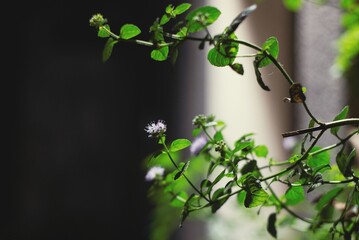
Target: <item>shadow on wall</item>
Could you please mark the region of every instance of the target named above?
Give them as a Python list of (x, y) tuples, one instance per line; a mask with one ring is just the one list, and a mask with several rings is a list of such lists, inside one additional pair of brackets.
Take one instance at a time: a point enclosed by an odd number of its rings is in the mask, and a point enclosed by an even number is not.
[(149, 24), (163, 11), (165, 4), (158, 0), (139, 4), (133, 1), (100, 3), (89, 2), (77, 5), (69, 1), (47, 2), (39, 7), (33, 5), (21, 6), (13, 17), (14, 34), (10, 34), (14, 52), (10, 57), (12, 77), (7, 84), (7, 95), (12, 100), (9, 109), (11, 138), (10, 159), (3, 166), (6, 171), (3, 176), (5, 182), (9, 183), (6, 193), (5, 211), (8, 215), (5, 226), (6, 231), (1, 231), (1, 239), (118, 239), (122, 236), (131, 236), (131, 239), (147, 239), (148, 214), (150, 209), (146, 196), (147, 186), (144, 181), (144, 173), (141, 167), (142, 161), (155, 147), (155, 143), (150, 142), (143, 130), (146, 124), (159, 118), (171, 122), (172, 114), (168, 109), (174, 97), (170, 93), (174, 83), (171, 79), (173, 69), (151, 60), (147, 49), (133, 45), (119, 45), (114, 48), (113, 57), (104, 65), (101, 61), (101, 53), (105, 40), (97, 38), (95, 30), (89, 27), (88, 20), (94, 14), (100, 12), (108, 19), (113, 29), (119, 29), (123, 23), (132, 23), (138, 25), (146, 35)]

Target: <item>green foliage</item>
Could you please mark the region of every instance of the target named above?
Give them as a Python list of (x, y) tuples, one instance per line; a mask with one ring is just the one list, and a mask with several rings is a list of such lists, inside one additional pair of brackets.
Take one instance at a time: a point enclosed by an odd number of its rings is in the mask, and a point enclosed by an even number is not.
[(258, 62), (258, 67), (261, 68), (266, 66), (272, 63), (272, 61), (266, 56), (269, 55), (270, 55), (276, 59), (278, 59), (277, 58), (279, 54), (279, 44), (277, 38), (273, 37), (268, 38), (262, 46), (262, 48), (263, 54), (260, 54), (257, 60), (259, 63)]
[(201, 31), (202, 30), (213, 23), (217, 20), (221, 13), (218, 9), (212, 6), (203, 6), (189, 13), (186, 17), (187, 24), (188, 28), (188, 32), (192, 33)]
[(302, 6), (303, 2), (303, 0), (283, 0), (283, 4), (290, 10), (295, 12), (299, 10)]
[[(169, 144), (166, 135), (167, 126), (161, 121), (149, 124), (144, 130), (161, 146), (161, 150), (150, 155), (146, 160), (145, 166), (149, 174), (147, 180), (152, 182), (149, 192), (149, 197), (156, 205), (155, 212), (156, 216), (152, 229), (158, 229), (152, 232), (152, 239), (166, 239), (177, 226), (181, 227), (192, 217), (206, 209), (208, 214), (216, 214), (233, 196), (237, 201), (239, 207), (260, 209), (264, 207), (273, 208), (274, 212), (269, 215), (267, 225), (268, 235), (277, 238), (277, 229), (286, 225), (294, 225), (299, 221), (305, 222), (309, 227), (306, 231), (312, 239), (343, 238), (358, 237), (358, 213), (353, 210), (359, 203), (359, 181), (358, 172), (353, 163), (357, 151), (347, 142), (354, 136), (359, 134), (359, 118), (346, 118), (349, 114), (349, 106), (345, 106), (332, 122), (321, 122), (311, 113), (306, 103), (305, 88), (298, 82), (294, 82), (286, 72), (279, 60), (279, 45), (276, 36), (269, 37), (260, 47), (237, 37), (235, 32), (243, 20), (256, 9), (256, 4), (246, 8), (218, 35), (212, 35), (207, 27), (216, 22), (221, 13), (216, 7), (204, 6), (191, 11), (191, 4), (183, 3), (177, 6), (167, 5), (163, 14), (155, 20), (149, 28), (149, 40), (138, 39), (141, 31), (135, 24), (123, 24), (118, 35), (113, 33), (106, 19), (99, 13), (90, 18), (90, 25), (96, 29), (98, 37), (106, 39), (103, 55), (104, 62), (109, 59), (116, 43), (129, 42), (149, 47), (151, 60), (160, 61), (168, 61), (175, 62), (179, 51), (178, 46), (187, 41), (196, 41), (199, 45), (199, 50), (203, 50), (206, 43), (210, 46), (207, 55), (208, 62), (215, 67), (229, 67), (235, 72), (243, 76), (244, 70), (238, 50), (240, 46), (249, 48), (256, 53), (244, 55), (253, 58), (253, 68), (259, 87), (266, 91), (270, 90), (263, 80), (261, 70), (272, 63), (290, 85), (288, 89), (290, 97), (288, 102), (303, 105), (310, 119), (307, 128), (284, 133), (282, 137), (303, 136), (297, 143), (298, 148), (282, 161), (276, 161), (269, 157), (269, 148), (263, 144), (256, 144), (253, 133), (248, 133), (238, 137), (233, 143), (229, 143), (223, 131), (226, 126), (224, 122), (216, 119), (214, 115), (196, 115), (193, 120), (192, 141), (181, 138), (172, 140)], [(357, 3), (353, 0), (341, 0), (341, 6), (349, 12), (343, 19), (344, 26), (350, 28), (357, 23)], [(311, 206), (313, 210), (308, 218), (292, 209), (300, 204)], [(327, 146), (319, 146), (318, 142), (326, 131), (330, 131), (330, 136), (336, 141), (332, 144)], [(299, 0), (283, 1), (286, 7), (293, 11), (298, 11), (303, 3)], [(287, 189), (283, 196), (278, 196), (271, 184), (283, 184)], [(344, 137), (338, 135), (340, 128), (347, 125), (356, 126), (351, 133), (343, 132)], [(306, 194), (319, 193), (317, 201), (309, 202)], [(167, 30), (167, 23), (172, 20), (178, 21), (174, 28)], [(178, 215), (178, 219), (169, 218), (169, 211)], [(270, 169), (270, 174), (265, 175), (263, 169)], [(319, 192), (325, 187), (330, 187), (326, 192)], [(358, 45), (356, 40), (352, 45)]]

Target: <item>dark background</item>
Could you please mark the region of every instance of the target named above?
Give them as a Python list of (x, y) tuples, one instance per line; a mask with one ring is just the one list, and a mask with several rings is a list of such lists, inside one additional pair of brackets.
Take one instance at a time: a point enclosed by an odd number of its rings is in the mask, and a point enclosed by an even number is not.
[(5, 18), (3, 24), (9, 27), (3, 33), (7, 42), (4, 46), (9, 53), (6, 58), (6, 71), (10, 74), (3, 78), (6, 102), (4, 118), (9, 121), (3, 126), (10, 132), (4, 152), (9, 153), (9, 158), (3, 159), (2, 174), (4, 200), (2, 215), (3, 219), (1, 239), (148, 239), (149, 212), (152, 207), (146, 197), (147, 185), (144, 181), (143, 159), (158, 146), (148, 138), (143, 129), (152, 120), (163, 119), (170, 125), (174, 118), (171, 106), (176, 97), (176, 70), (167, 63), (161, 63), (150, 60), (150, 48), (125, 43), (116, 45), (112, 57), (105, 65), (100, 61), (105, 40), (98, 38), (94, 28), (89, 27), (88, 21), (93, 14), (102, 13), (116, 33), (124, 23), (133, 23), (141, 28), (145, 40), (150, 26), (157, 16), (161, 16), (168, 3), (158, 0), (148, 1), (51, 1), (24, 3), (10, 2), (11, 16)]

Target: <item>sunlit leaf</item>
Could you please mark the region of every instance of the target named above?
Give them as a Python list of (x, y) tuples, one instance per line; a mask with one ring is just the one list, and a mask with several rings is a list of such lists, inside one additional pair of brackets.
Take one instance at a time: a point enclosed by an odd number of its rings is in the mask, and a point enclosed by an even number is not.
[(267, 146), (263, 145), (259, 145), (257, 146), (253, 149), (253, 150), (257, 157), (265, 157), (263, 158), (267, 157), (268, 153), (268, 149)]
[(303, 2), (303, 0), (283, 0), (283, 3), (287, 9), (288, 9), (295, 12), (299, 10), (302, 6)]
[(188, 147), (192, 144), (190, 140), (186, 139), (177, 139), (175, 140), (171, 143), (169, 151), (170, 150), (171, 152), (175, 152), (183, 149)]
[(190, 32), (197, 32), (203, 29), (207, 26), (208, 26), (217, 20), (221, 13), (218, 9), (212, 6), (203, 6), (187, 14), (186, 18), (189, 31)]
[(165, 61), (167, 59), (169, 51), (169, 47), (168, 46), (164, 46), (166, 47), (163, 47), (159, 49), (155, 49), (151, 51), (151, 58), (157, 61)]
[(192, 5), (188, 3), (183, 3), (179, 5), (172, 11), (177, 15), (181, 14), (187, 11)]
[(141, 31), (136, 25), (130, 24), (126, 24), (122, 26), (120, 30), (120, 38), (126, 40), (134, 37), (140, 34), (141, 32)]
[[(215, 66), (219, 67), (223, 67), (229, 65), (231, 65), (235, 59), (238, 49), (239, 44), (235, 42), (230, 41), (228, 42), (221, 42), (219, 43), (213, 48), (209, 51), (207, 57), (210, 63)], [(236, 36), (233, 34), (228, 37), (228, 39), (236, 39)]]
[[(308, 157), (307, 161), (307, 165), (313, 169), (330, 164), (330, 155), (328, 151), (321, 152), (317, 154), (313, 155), (310, 154), (322, 149), (318, 146), (314, 146), (311, 150)], [(320, 171), (319, 172), (325, 171), (324, 170), (324, 169)]]
[[(291, 186), (286, 192), (285, 194), (286, 202), (287, 205), (295, 205), (301, 202), (305, 199), (305, 194), (304, 190), (302, 186)], [(297, 184), (300, 182), (294, 182)]]
[[(276, 59), (278, 59), (277, 58), (279, 54), (279, 44), (277, 38), (273, 37), (268, 38), (262, 46), (263, 51), (265, 51), (269, 54)], [(264, 53), (263, 55), (259, 56), (258, 61), (259, 62), (258, 67), (261, 68), (266, 66), (272, 63), (272, 61), (267, 57), (266, 57)]]
[(245, 207), (247, 208), (251, 208), (256, 207), (262, 205), (266, 201), (268, 197), (268, 193), (264, 191), (260, 184), (257, 180), (253, 175), (248, 175), (245, 180), (244, 182), (246, 193), (246, 197), (244, 203)]
[(100, 27), (98, 31), (98, 37), (105, 38), (109, 37), (110, 35), (110, 26), (106, 24), (106, 25)]
[(177, 192), (176, 196), (174, 196), (170, 203), (172, 205), (170, 206), (177, 207), (183, 207), (185, 204), (187, 200), (188, 196), (188, 194), (186, 192), (182, 191), (178, 193)]

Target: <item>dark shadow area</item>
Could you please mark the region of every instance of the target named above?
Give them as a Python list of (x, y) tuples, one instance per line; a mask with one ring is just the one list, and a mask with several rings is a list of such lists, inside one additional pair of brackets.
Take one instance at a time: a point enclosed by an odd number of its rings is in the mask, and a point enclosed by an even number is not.
[(148, 138), (143, 129), (151, 120), (164, 119), (169, 125), (173, 119), (171, 104), (174, 100), (175, 83), (171, 77), (176, 74), (173, 68), (150, 59), (150, 48), (125, 43), (116, 45), (112, 56), (106, 64), (101, 63), (102, 50), (105, 40), (97, 37), (94, 29), (89, 27), (88, 20), (95, 13), (101, 13), (108, 19), (112, 29), (118, 32), (123, 23), (133, 23), (141, 28), (146, 40), (149, 27), (156, 17), (161, 15), (167, 3), (157, 1), (98, 1), (78, 3), (71, 1), (48, 1), (41, 4), (27, 3), (16, 7), (11, 22), (13, 29), (6, 34), (11, 43), (6, 46), (10, 49), (11, 76), (7, 81), (5, 88), (9, 104), (6, 109), (8, 113), (10, 135), (9, 140), (11, 146), (6, 149), (10, 159), (4, 159), (2, 176), (5, 184), (4, 226), (0, 239), (77, 239), (127, 239), (148, 239), (149, 204), (146, 195), (147, 188), (142, 167), (142, 160), (158, 146)]

